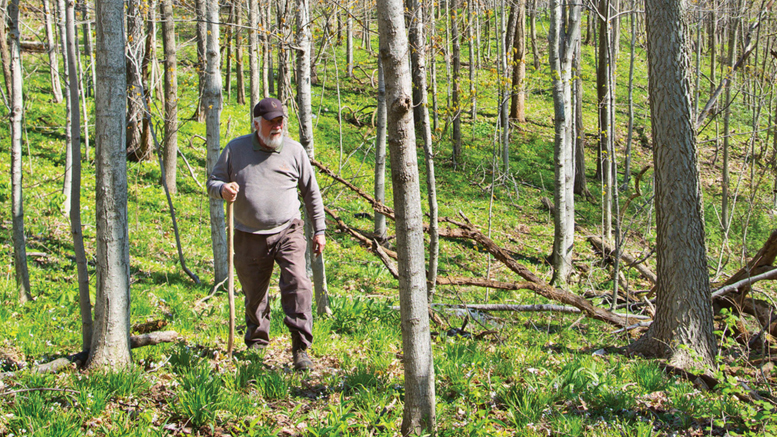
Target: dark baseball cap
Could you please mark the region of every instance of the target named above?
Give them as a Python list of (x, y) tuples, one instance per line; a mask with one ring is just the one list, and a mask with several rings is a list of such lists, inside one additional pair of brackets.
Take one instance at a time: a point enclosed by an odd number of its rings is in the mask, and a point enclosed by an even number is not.
[(269, 121), (279, 117), (285, 117), (282, 104), (280, 100), (273, 98), (265, 98), (256, 105), (253, 110), (253, 116), (258, 117), (260, 116)]

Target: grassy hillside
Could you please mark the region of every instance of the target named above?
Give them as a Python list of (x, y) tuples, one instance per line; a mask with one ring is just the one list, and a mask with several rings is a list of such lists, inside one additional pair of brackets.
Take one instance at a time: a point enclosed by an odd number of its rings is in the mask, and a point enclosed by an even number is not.
[[(34, 302), (22, 306), (17, 303), (12, 257), (9, 177), (0, 180), (0, 253), (6, 261), (0, 283), (0, 366), (0, 435), (108, 435), (398, 436), (404, 390), (396, 281), (380, 261), (328, 219), (327, 273), (334, 314), (314, 320), (313, 372), (301, 375), (290, 371), (290, 344), (273, 280), (273, 343), (261, 353), (239, 350), (232, 362), (225, 357), (229, 307), (223, 289), (207, 301), (213, 282), (207, 199), (201, 186), (205, 181), (204, 125), (192, 120), (197, 104), (192, 23), (182, 22), (179, 28), (180, 147), (195, 175), (179, 160), (178, 195), (173, 199), (187, 264), (204, 282), (196, 286), (179, 267), (170, 217), (156, 161), (128, 164), (132, 325), (155, 321), (179, 333), (179, 342), (133, 349), (134, 369), (121, 373), (87, 373), (74, 367), (52, 376), (31, 372), (36, 365), (80, 351), (81, 342), (75, 260), (61, 190), (64, 167), (64, 105), (52, 105), (46, 58), (43, 54), (25, 54), (24, 193), (29, 262)], [(577, 435), (614, 436), (691, 435), (772, 435), (777, 429), (770, 401), (753, 401), (741, 380), (770, 400), (774, 383), (770, 358), (752, 360), (754, 353), (731, 337), (738, 320), (731, 316), (717, 321), (722, 363), (717, 389), (708, 391), (682, 377), (663, 371), (661, 363), (623, 355), (618, 350), (640, 333), (615, 332), (611, 326), (570, 313), (481, 313), (439, 309), (444, 325), (432, 326), (440, 436)], [(539, 276), (549, 280), (554, 221), (539, 199), (553, 196), (553, 109), (545, 46), (541, 70), (527, 69), (527, 124), (513, 127), (509, 173), (494, 172), (496, 108), (497, 73), (486, 60), (478, 74), (478, 119), (464, 117), (464, 161), (453, 167), (449, 132), (438, 130), (435, 137), (437, 187), (441, 217), (463, 215)], [(375, 128), (348, 122), (353, 111), (372, 112), (377, 91), (372, 85), (376, 57), (359, 48), (354, 79), (345, 78), (343, 45), (330, 48), (317, 67), (319, 83), (313, 87), (316, 158), (368, 193), (372, 192)], [(720, 158), (714, 159), (714, 123), (700, 134), (710, 266), (716, 280), (725, 279), (759, 248), (774, 225), (767, 157), (746, 161), (747, 144), (737, 137), (733, 159), (742, 177), (732, 230), (725, 241), (718, 225)], [(589, 187), (597, 201), (576, 198), (578, 232), (572, 290), (605, 305), (611, 285), (610, 267), (591, 248), (585, 237), (601, 232), (601, 187), (594, 177), (597, 141), (590, 136), (586, 156)], [(514, 283), (520, 279), (477, 245), (464, 240), (442, 240), (439, 275), (479, 277)], [(646, 255), (656, 239), (650, 198), (652, 171), (641, 180), (642, 195), (630, 203), (624, 215), (628, 252)], [(635, 80), (636, 124), (639, 130), (634, 147), (634, 174), (651, 161), (645, 47), (639, 42)], [(372, 208), (342, 185), (320, 174), (325, 201), (350, 227), (372, 231)], [(459, 286), (440, 287), (433, 300), (438, 303), (549, 303), (532, 293)], [(88, 258), (94, 260), (94, 150), (88, 151), (82, 187), (84, 234)], [(618, 63), (617, 118), (619, 160), (625, 141), (629, 41), (624, 38)], [(588, 132), (596, 132), (594, 47), (583, 47), (584, 119)], [(246, 106), (237, 105), (233, 96), (224, 96), (221, 142), (249, 131)], [(737, 102), (734, 116), (737, 132), (749, 132), (750, 110)], [(630, 268), (624, 274), (630, 290), (648, 290), (651, 285)], [(440, 107), (445, 108), (445, 67), (438, 56)], [(0, 126), (2, 152), (9, 156), (8, 126)], [(0, 174), (9, 175), (10, 159), (0, 159)], [(87, 100), (90, 124), (94, 122), (93, 100)], [(750, 181), (749, 163), (755, 163), (756, 180)], [(622, 207), (634, 188), (621, 192)], [(290, 132), (295, 138), (297, 127), (292, 113)], [(94, 264), (89, 265), (94, 294)]]

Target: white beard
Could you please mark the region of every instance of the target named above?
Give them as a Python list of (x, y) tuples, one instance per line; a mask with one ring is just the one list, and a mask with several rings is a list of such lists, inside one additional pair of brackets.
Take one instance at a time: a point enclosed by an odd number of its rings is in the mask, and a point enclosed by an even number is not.
[(261, 129), (257, 131), (259, 137), (263, 143), (266, 148), (273, 149), (278, 149), (282, 144), (285, 136), (283, 132), (279, 135), (271, 135), (267, 137), (262, 134)]

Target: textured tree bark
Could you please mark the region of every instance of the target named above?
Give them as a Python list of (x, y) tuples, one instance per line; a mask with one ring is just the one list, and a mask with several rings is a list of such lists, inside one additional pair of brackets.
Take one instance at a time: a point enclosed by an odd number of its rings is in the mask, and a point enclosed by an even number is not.
[(252, 112), (255, 105), (260, 101), (262, 97), (260, 85), (260, 70), (258, 57), (259, 47), (259, 40), (258, 36), (259, 28), (259, 8), (258, 1), (249, 0), (249, 21), (248, 25), (249, 31), (249, 61), (250, 83), (250, 98), (249, 119), (252, 119)]
[[(206, 2), (206, 66), (205, 85), (203, 91), (203, 102), (206, 114), (207, 172), (209, 177), (215, 165), (221, 152), (220, 143), (220, 117), (222, 109), (222, 84), (220, 66), (219, 35), (219, 8), (217, 2)], [(228, 266), (228, 261), (223, 200), (209, 198), (211, 238), (214, 260), (214, 283), (219, 283), (227, 278)]]
[(552, 74), (555, 122), (554, 151), (555, 174), (554, 191), (554, 205), (556, 212), (554, 216), (554, 241), (552, 259), (554, 270), (552, 283), (560, 287), (565, 286), (572, 271), (572, 257), (574, 241), (574, 185), (575, 163), (575, 145), (573, 136), (574, 128), (574, 115), (571, 103), (572, 62), (575, 52), (574, 48), (580, 38), (580, 6), (571, 6), (569, 14), (569, 27), (565, 32), (562, 20), (562, 3), (558, 0), (552, 0), (550, 5), (551, 13), (549, 44), (549, 57)]
[(72, 182), (69, 195), (70, 202), (69, 211), (70, 223), (77, 269), (79, 293), (79, 304), (82, 328), (82, 350), (86, 351), (91, 347), (93, 326), (91, 298), (89, 291), (89, 277), (81, 223), (81, 164), (79, 94), (78, 77), (76, 61), (78, 47), (75, 8), (72, 1), (58, 0), (59, 7), (62, 11), (64, 17), (66, 50), (62, 51), (66, 59), (69, 113), (72, 118), (70, 122), (70, 128), (72, 164)]
[[(305, 149), (310, 159), (315, 159), (315, 150), (313, 136), (312, 102), (311, 85), (311, 66), (312, 36), (309, 16), (310, 6), (307, 0), (297, 0), (296, 7), (296, 20), (297, 32), (296, 39), (297, 61), (297, 91), (300, 138), (300, 142)], [(326, 277), (324, 259), (324, 253), (316, 257), (313, 253), (313, 240), (314, 230), (310, 215), (305, 213), (305, 227), (308, 243), (306, 257), (309, 267), (312, 271), (315, 294), (317, 315), (331, 314)]]
[(56, 24), (60, 36), (59, 41), (60, 45), (59, 49), (62, 55), (64, 70), (62, 74), (65, 85), (63, 92), (66, 107), (65, 128), (65, 168), (63, 180), (62, 194), (64, 196), (63, 209), (66, 215), (70, 215), (72, 180), (72, 168), (73, 164), (72, 149), (72, 137), (71, 133), (72, 127), (71, 100), (69, 84), (67, 45), (66, 14), (64, 3), (63, 1), (57, 0), (56, 5), (57, 12), (56, 17)]
[(537, 41), (536, 28), (537, 0), (532, 0), (532, 3), (529, 15), (530, 15), (530, 36), (532, 48), (533, 58), (533, 63), (535, 71), (539, 70), (540, 66), (540, 58)]
[(95, 89), (95, 137), (97, 145), (96, 162), (96, 261), (96, 287), (95, 318), (88, 367), (95, 368), (121, 368), (130, 364), (130, 305), (129, 250), (127, 218), (126, 139), (126, 109), (127, 89), (124, 22), (124, 2), (120, 0), (97, 0), (96, 5), (96, 29), (97, 35), (96, 58), (97, 77)]
[(178, 100), (177, 95), (178, 91), (177, 72), (177, 52), (172, 0), (161, 0), (161, 12), (163, 39), (163, 43), (165, 58), (164, 79), (165, 97), (164, 101), (165, 105), (164, 142), (162, 150), (166, 185), (171, 196), (177, 193), (176, 177), (177, 161), (177, 141), (178, 123), (177, 106)]
[(52, 88), (53, 98), (53, 103), (61, 103), (63, 99), (62, 89), (59, 78), (59, 64), (57, 58), (57, 48), (55, 34), (52, 26), (52, 22), (55, 18), (50, 6), (49, 0), (43, 0), (44, 17), (47, 41), (47, 51), (49, 59), (50, 80)]
[(583, 99), (583, 82), (581, 72), (581, 43), (579, 40), (575, 48), (575, 54), (573, 64), (573, 69), (575, 73), (575, 78), (573, 84), (573, 104), (575, 115), (575, 123), (574, 136), (575, 148), (574, 193), (583, 196), (587, 199), (592, 199), (593, 197), (587, 186), (585, 151), (586, 141), (582, 107)]
[(613, 102), (613, 96), (610, 84), (612, 71), (613, 53), (611, 36), (610, 5), (611, 0), (599, 0), (599, 33), (597, 83), (597, 96), (599, 120), (599, 149), (597, 165), (597, 175), (601, 180), (603, 196), (602, 209), (602, 217), (604, 238), (608, 241), (612, 241), (613, 172), (611, 170), (615, 159), (614, 154), (614, 139), (611, 134), (612, 130), (611, 109)]
[[(4, 76), (5, 94), (10, 97), (11, 74), (10, 65), (11, 67), (10, 55), (7, 37), (6, 19), (0, 19), (0, 62), (1, 60)], [(8, 4), (8, 0), (0, 0), (0, 10), (7, 11)]]
[(688, 36), (683, 21), (687, 7), (683, 0), (655, 0), (646, 3), (650, 103), (654, 144), (655, 189), (657, 248), (656, 318), (648, 330), (630, 349), (647, 355), (669, 358), (669, 365), (681, 368), (714, 366), (716, 352), (706, 255), (702, 198), (698, 167), (698, 156), (692, 112), (690, 73), (690, 59), (686, 50)]
[(128, 89), (127, 112), (127, 140), (126, 149), (130, 159), (139, 161), (144, 160), (149, 160), (151, 156), (150, 150), (142, 144), (143, 120), (145, 116), (142, 91), (147, 88), (143, 82), (141, 64), (145, 58), (146, 40), (144, 36), (145, 19), (146, 15), (141, 9), (145, 7), (138, 1), (128, 1), (126, 16), (127, 27), (126, 64)]
[(225, 72), (225, 82), (226, 100), (231, 100), (232, 84), (232, 62), (233, 58), (232, 45), (233, 47), (235, 2), (233, 0), (227, 4), (229, 4), (229, 14), (227, 18), (225, 35), (224, 39), (225, 51), (225, 55), (224, 60), (225, 64), (224, 68)]
[(12, 190), (11, 201), (15, 274), (17, 289), (20, 303), (25, 303), (31, 300), (29, 276), (26, 253), (26, 239), (24, 229), (22, 150), (22, 124), (24, 105), (22, 90), (23, 86), (23, 75), (21, 61), (20, 43), (21, 39), (19, 21), (19, 0), (11, 0), (8, 9), (8, 38), (10, 42), (10, 83), (11, 123), (10, 127), (11, 139), (11, 172)]
[(525, 123), (525, 67), (526, 63), (525, 42), (525, 22), (526, 0), (519, 0), (513, 5), (516, 12), (516, 22), (514, 40), (512, 45), (514, 54), (513, 61), (512, 89), (511, 100), (510, 118), (520, 123)]
[(379, 0), (377, 9), (380, 38), (380, 55), (383, 61), (386, 84), (388, 127), (393, 190), (397, 219), (396, 223), (399, 272), (399, 280), (405, 377), (405, 402), (401, 431), (403, 435), (418, 434), (426, 432), (435, 433), (436, 424), (434, 373), (426, 287), (422, 214), (412, 111), (411, 76), (407, 58), (408, 48), (404, 19), (404, 6), (401, 0)]
[(292, 96), (290, 85), (290, 57), (288, 53), (291, 38), (290, 13), (291, 5), (291, 0), (279, 0), (277, 4), (276, 15), (279, 37), (277, 56), (278, 60), (278, 69), (277, 92), (276, 97), (287, 106)]
[(476, 1), (469, 1), (467, 4), (467, 34), (469, 61), (470, 100), (470, 119), (474, 122), (477, 118), (477, 104), (476, 81), (476, 73), (478, 66), (478, 62), (476, 54), (476, 46), (474, 33), (476, 16)]

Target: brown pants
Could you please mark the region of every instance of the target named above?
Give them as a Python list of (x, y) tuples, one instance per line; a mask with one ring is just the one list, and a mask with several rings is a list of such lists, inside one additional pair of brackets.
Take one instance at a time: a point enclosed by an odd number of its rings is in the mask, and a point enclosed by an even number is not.
[(252, 234), (239, 231), (235, 231), (235, 267), (245, 295), (245, 318), (247, 327), (244, 341), (249, 347), (255, 344), (265, 345), (269, 343), (270, 313), (268, 302), (268, 289), (275, 261), (281, 269), (279, 284), (282, 308), (286, 316), (284, 322), (291, 332), (293, 349), (307, 349), (312, 342), (312, 291), (311, 282), (307, 276), (305, 258), (306, 242), (304, 234), (304, 221), (295, 218), (290, 226), (278, 233), (270, 235)]

